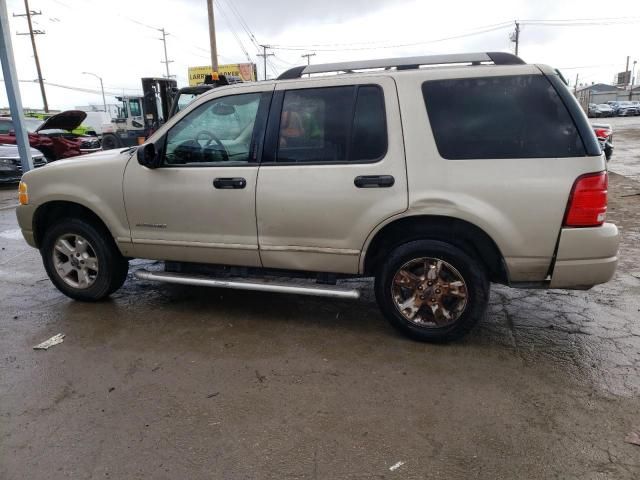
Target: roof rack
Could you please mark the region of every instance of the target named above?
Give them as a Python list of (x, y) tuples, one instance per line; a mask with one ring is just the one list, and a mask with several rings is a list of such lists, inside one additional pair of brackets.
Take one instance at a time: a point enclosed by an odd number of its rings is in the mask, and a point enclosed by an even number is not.
[(463, 64), (468, 63), (478, 65), (484, 62), (491, 62), (496, 65), (511, 65), (526, 64), (523, 60), (515, 55), (503, 52), (483, 52), (479, 53), (450, 54), (394, 58), (348, 62), (328, 63), (294, 67), (284, 72), (279, 76), (278, 80), (301, 78), (305, 74), (336, 72), (345, 72), (350, 73), (356, 70), (383, 68), (389, 69), (394, 67), (399, 70), (416, 69), (423, 65)]

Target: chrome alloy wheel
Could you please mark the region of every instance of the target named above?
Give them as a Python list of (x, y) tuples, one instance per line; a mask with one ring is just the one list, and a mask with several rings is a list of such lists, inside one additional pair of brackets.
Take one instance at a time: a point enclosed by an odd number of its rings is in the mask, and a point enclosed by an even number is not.
[(450, 264), (443, 260), (429, 257), (422, 257), (410, 261), (404, 264), (395, 274), (391, 285), (393, 301), (397, 309), (406, 320), (420, 327), (441, 327), (448, 326), (456, 322), (465, 310), (468, 299), (467, 286), (461, 274)]
[(87, 289), (93, 285), (97, 277), (99, 269), (98, 260), (94, 249), (90, 243), (80, 235), (74, 234), (66, 234), (59, 237), (54, 243), (53, 256), (53, 262), (55, 270), (61, 279), (68, 285), (77, 289)]

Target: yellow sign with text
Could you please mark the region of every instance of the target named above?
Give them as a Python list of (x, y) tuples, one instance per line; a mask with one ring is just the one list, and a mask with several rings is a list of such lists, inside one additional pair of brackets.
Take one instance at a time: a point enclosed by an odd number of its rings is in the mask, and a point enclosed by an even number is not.
[[(240, 77), (244, 82), (256, 81), (256, 68), (254, 63), (242, 63), (240, 64), (233, 64), (219, 65), (218, 74), (234, 76)], [(189, 67), (188, 72), (189, 86), (194, 86), (203, 83), (206, 75), (212, 74), (212, 66), (197, 66), (195, 67)]]

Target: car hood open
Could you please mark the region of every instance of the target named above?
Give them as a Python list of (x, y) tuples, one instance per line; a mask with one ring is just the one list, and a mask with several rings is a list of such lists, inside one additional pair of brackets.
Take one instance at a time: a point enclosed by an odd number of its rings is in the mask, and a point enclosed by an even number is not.
[(87, 115), (86, 112), (78, 110), (68, 110), (55, 115), (44, 121), (44, 123), (37, 128), (36, 132), (43, 130), (57, 129), (68, 130), (73, 130), (79, 127), (85, 119)]

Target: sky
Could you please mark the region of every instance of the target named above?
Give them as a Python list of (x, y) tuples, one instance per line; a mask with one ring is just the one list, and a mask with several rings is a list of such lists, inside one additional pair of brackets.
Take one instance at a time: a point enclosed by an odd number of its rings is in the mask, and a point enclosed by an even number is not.
[[(220, 64), (255, 61), (262, 77), (262, 59), (256, 56), (259, 44), (273, 45), (267, 71), (269, 79), (292, 66), (307, 63), (301, 54), (314, 53), (312, 63), (446, 53), (485, 51), (513, 51), (514, 45), (509, 36), (516, 20), (522, 23), (519, 55), (528, 63), (545, 63), (561, 69), (572, 85), (577, 75), (579, 84), (597, 82), (611, 83), (615, 73), (624, 70), (627, 55), (640, 62), (640, 1), (634, 0), (462, 0), (453, 1), (398, 0), (214, 0), (219, 60)], [(116, 103), (115, 94), (140, 93), (140, 78), (165, 74), (160, 28), (166, 29), (170, 73), (176, 76), (179, 86), (187, 85), (187, 67), (209, 64), (210, 58), (206, 0), (30, 0), (30, 8), (42, 14), (33, 17), (34, 28), (46, 32), (36, 38), (50, 108), (67, 109), (80, 105), (101, 104), (100, 85), (96, 78), (82, 72), (91, 72), (103, 78), (108, 103)], [(28, 31), (25, 17), (12, 17), (24, 11), (24, 0), (6, 0), (19, 79), (23, 106), (31, 108), (43, 108), (29, 35), (15, 35)], [(6, 92), (0, 88), (0, 107), (7, 106)]]

